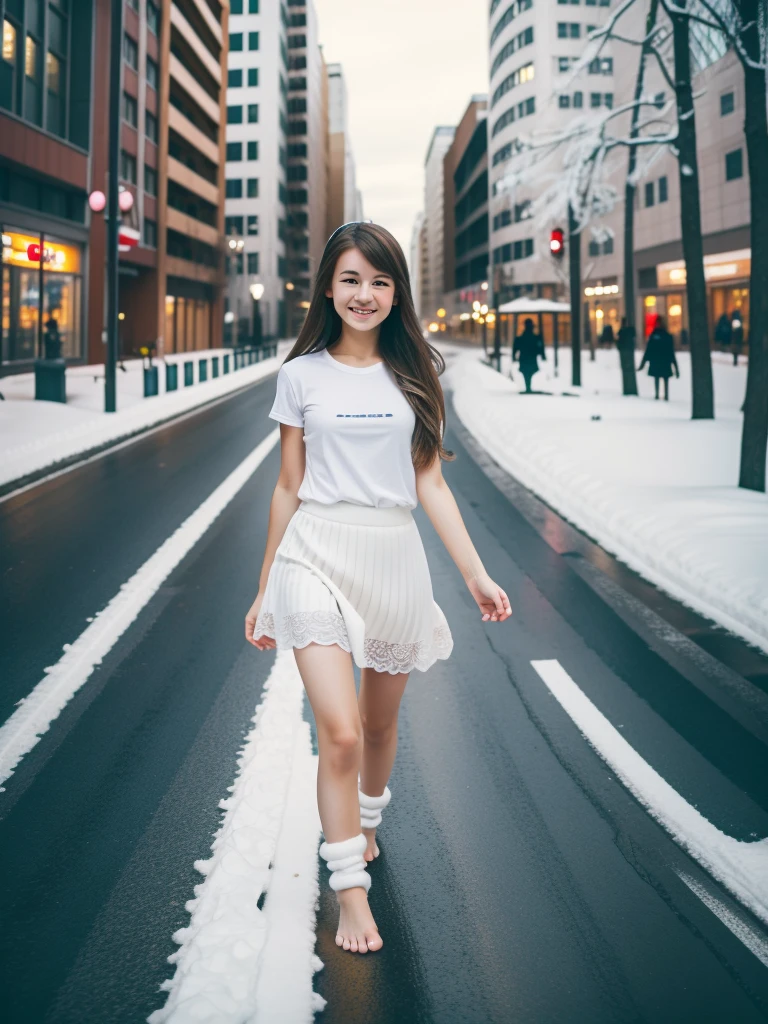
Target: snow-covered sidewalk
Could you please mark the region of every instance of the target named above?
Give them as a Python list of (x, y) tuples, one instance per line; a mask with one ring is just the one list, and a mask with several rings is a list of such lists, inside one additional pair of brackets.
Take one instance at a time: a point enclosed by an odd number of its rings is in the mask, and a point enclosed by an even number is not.
[[(150, 398), (143, 398), (142, 360), (125, 360), (125, 370), (117, 369), (117, 413), (104, 414), (104, 365), (90, 365), (67, 368), (67, 403), (34, 401), (34, 375), (27, 374), (0, 378), (0, 388), (5, 400), (0, 402), (0, 487), (22, 480), (132, 436), (239, 389), (276, 371), (294, 342), (287, 340), (278, 343), (277, 355), (234, 371), (231, 349), (207, 350), (167, 357), (169, 362), (182, 363), (189, 359), (195, 362), (194, 385), (184, 387), (183, 366), (179, 366), (178, 391), (164, 392), (164, 367), (159, 366), (160, 394)], [(199, 384), (198, 362), (207, 359), (209, 379)], [(211, 378), (211, 356), (219, 358), (219, 377)], [(222, 356), (230, 353), (230, 372), (224, 375)]]
[(482, 352), (464, 350), (446, 374), (446, 386), (453, 387), (455, 408), (460, 419), (497, 462), (605, 548), (666, 592), (768, 651), (768, 496), (737, 487), (741, 428), (740, 408), (746, 385), (746, 366), (721, 358), (713, 358), (717, 418), (713, 421), (690, 420), (690, 362), (687, 353), (677, 355), (682, 378), (670, 380), (670, 402), (653, 401), (653, 383), (644, 370), (638, 375), (640, 398), (622, 398), (618, 352), (598, 351), (596, 363), (583, 356), (581, 389), (570, 387), (570, 350), (561, 348), (558, 378), (553, 375), (552, 350), (547, 348), (547, 361), (532, 383), (536, 390), (550, 394), (521, 395), (522, 383), (517, 365), (510, 381), (508, 353), (503, 358), (501, 375), (482, 362)]

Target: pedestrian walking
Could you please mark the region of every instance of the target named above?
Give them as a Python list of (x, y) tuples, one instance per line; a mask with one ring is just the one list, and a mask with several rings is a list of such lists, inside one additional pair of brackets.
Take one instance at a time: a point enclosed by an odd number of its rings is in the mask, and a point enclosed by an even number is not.
[[(442, 354), (423, 337), (412, 299), (406, 260), (392, 233), (370, 222), (352, 222), (337, 229), (326, 243), (305, 323), (278, 373), (275, 400), (269, 415), (281, 424), (281, 468), (271, 501), (266, 548), (256, 597), (245, 618), (245, 638), (260, 650), (292, 648), (316, 720), (319, 752), (318, 806), (324, 837), (319, 853), (328, 865), (341, 912), (335, 942), (345, 950), (364, 953), (384, 945), (366, 898), (372, 880), (366, 867), (379, 853), (375, 831), (392, 796), (388, 784), (396, 752), (398, 709), (409, 675), (451, 655), (454, 641), (446, 617), (435, 600), (425, 551), (412, 510), (420, 503), (460, 571), (484, 621), (502, 622), (512, 614), (507, 595), (486, 572), (442, 474), (441, 463), (456, 456), (444, 447), (445, 407), (439, 376), (446, 368)], [(361, 669), (360, 691), (356, 698), (353, 662)]]
[(606, 323), (603, 329), (600, 340), (601, 344), (602, 345), (614, 346), (616, 340), (615, 337), (613, 327), (610, 323)]
[(726, 313), (722, 313), (718, 320), (715, 329), (715, 342), (725, 346), (730, 345), (732, 340), (731, 333), (731, 319)]
[(531, 393), (531, 381), (534, 374), (539, 371), (538, 357), (546, 359), (543, 341), (540, 334), (535, 332), (532, 318), (526, 318), (524, 322), (524, 331), (515, 338), (512, 356), (513, 360), (518, 359), (520, 369), (525, 381), (525, 393)]
[(621, 325), (618, 332), (617, 341), (617, 347), (620, 352), (628, 352), (633, 353), (635, 349), (636, 339), (636, 330), (634, 326), (629, 324), (626, 315), (621, 318)]
[(648, 363), (648, 375), (654, 377), (655, 393), (655, 399), (659, 400), (659, 380), (664, 379), (664, 399), (668, 401), (669, 395), (668, 381), (674, 368), (675, 375), (679, 378), (679, 369), (676, 359), (672, 335), (666, 330), (663, 317), (659, 315), (656, 319), (654, 328), (649, 337), (644, 355), (638, 370)]

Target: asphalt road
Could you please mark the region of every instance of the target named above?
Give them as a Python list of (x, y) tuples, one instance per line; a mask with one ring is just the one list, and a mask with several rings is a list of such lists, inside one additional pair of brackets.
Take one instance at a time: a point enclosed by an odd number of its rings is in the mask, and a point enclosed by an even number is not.
[[(684, 873), (752, 935), (767, 943), (766, 931), (679, 847), (618, 780), (545, 686), (530, 662), (555, 658), (638, 753), (714, 826), (738, 840), (768, 836), (768, 722), (745, 696), (766, 690), (765, 661), (633, 578), (477, 453), (449, 408), (449, 446), (458, 458), (443, 468), (482, 559), (510, 597), (515, 615), (504, 624), (484, 624), (456, 569), (420, 508), (416, 513), (431, 567), (434, 590), (455, 635), (453, 657), (410, 679), (401, 716), (399, 750), (372, 875), (371, 904), (386, 944), (381, 954), (354, 957), (335, 948), (334, 898), (322, 868), (317, 952), (325, 964), (314, 985), (329, 1003), (317, 1020), (329, 1024), (427, 1022), (431, 1024), (607, 1024), (768, 1021), (768, 968), (679, 876)], [(0, 798), (0, 961), (3, 1019), (14, 1024), (136, 1024), (161, 1004), (173, 933), (189, 921), (184, 905), (200, 879), (192, 863), (207, 856), (222, 815), (217, 804), (235, 776), (235, 757), (275, 655), (254, 651), (242, 638), (242, 616), (254, 596), (280, 454), (277, 447), (153, 598), (6, 784)], [(0, 503), (0, 592), (5, 640), (0, 648), (0, 709), (4, 721), (99, 609), (269, 431), (274, 377), (228, 400)]]

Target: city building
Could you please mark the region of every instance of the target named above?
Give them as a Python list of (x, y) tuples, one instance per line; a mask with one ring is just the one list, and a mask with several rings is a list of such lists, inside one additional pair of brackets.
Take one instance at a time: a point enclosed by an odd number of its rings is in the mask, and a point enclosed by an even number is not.
[(327, 185), (326, 181), (328, 118), (325, 84), (325, 64), (319, 45), (316, 9), (312, 0), (288, 0), (288, 24), (287, 43), (288, 53), (287, 204), (285, 284), (287, 309), (287, 328), (292, 337), (297, 334), (304, 320), (311, 296), (315, 267), (325, 239)]
[[(65, 358), (72, 362), (101, 362), (104, 357), (106, 231), (105, 214), (91, 212), (87, 201), (90, 191), (107, 191), (109, 119), (110, 0), (57, 4), (18, 0), (4, 5), (2, 59), (0, 63), (0, 222), (2, 226), (2, 373), (29, 369), (41, 348), (42, 326), (51, 317), (57, 321)], [(222, 261), (225, 88), (228, 4), (210, 0), (126, 0), (123, 13), (120, 112), (120, 183), (133, 197), (133, 206), (121, 219), (139, 233), (139, 244), (119, 257), (119, 354), (136, 354), (140, 346), (151, 345), (159, 354), (220, 345), (222, 320)]]
[[(721, 317), (740, 323), (746, 339), (749, 327), (750, 223), (749, 183), (744, 128), (743, 70), (735, 52), (725, 49), (724, 40), (702, 26), (692, 26), (692, 53), (701, 216), (710, 333), (712, 340)], [(638, 337), (649, 334), (657, 315), (663, 315), (676, 341), (685, 341), (688, 329), (685, 264), (683, 260), (680, 218), (679, 166), (667, 148), (655, 157), (649, 171), (640, 178), (635, 196), (634, 263)], [(615, 326), (624, 309), (623, 184), (626, 173), (626, 153), (617, 164), (615, 182), (622, 199), (605, 221), (615, 243), (606, 254), (594, 239), (585, 240), (587, 265), (583, 283), (585, 323), (592, 336), (599, 337), (606, 323)], [(675, 119), (674, 98), (654, 61), (646, 64), (646, 92), (657, 100), (661, 117)], [(624, 47), (617, 51), (616, 88), (620, 103), (633, 96), (637, 63), (636, 52)], [(634, 39), (643, 32), (643, 9), (628, 9), (621, 32)]]
[(284, 5), (257, 0), (231, 0), (227, 92), (225, 233), (227, 248), (226, 268), (226, 338), (243, 341), (286, 336), (286, 243), (288, 95), (289, 52), (287, 46), (288, 15)]
[(479, 94), (472, 97), (443, 158), (443, 296), (441, 305), (445, 310), (445, 322), (456, 332), (460, 329), (462, 313), (471, 314), (474, 302), (488, 303), (489, 252), (487, 115), (488, 95)]
[(423, 277), (426, 267), (426, 235), (424, 214), (420, 211), (416, 216), (412, 230), (409, 257), (409, 271), (413, 301), (417, 316), (421, 318), (422, 314), (423, 300), (422, 294), (423, 288)]
[(489, 50), (488, 159), (490, 182), (490, 211), (491, 293), (496, 306), (524, 294), (552, 298), (567, 291), (567, 259), (559, 266), (549, 256), (549, 229), (568, 225), (540, 224), (535, 230), (529, 218), (529, 204), (540, 194), (535, 183), (512, 193), (496, 190), (518, 137), (549, 129), (564, 130), (574, 114), (614, 108), (613, 59), (609, 50), (565, 86), (570, 67), (581, 57), (589, 31), (605, 22), (610, 0), (557, 0), (556, 4), (537, 4), (530, 0), (492, 0), (490, 7)]
[(348, 124), (348, 103), (346, 86), (342, 66), (337, 63), (327, 64), (328, 106), (328, 190), (326, 231), (328, 237), (340, 224), (363, 219), (362, 196), (356, 184), (356, 171)]
[(421, 316), (424, 321), (433, 321), (443, 299), (444, 275), (444, 182), (443, 159), (454, 137), (455, 128), (451, 126), (436, 126), (427, 150), (425, 161), (425, 182), (424, 203), (426, 264), (424, 268), (421, 297), (422, 303)]

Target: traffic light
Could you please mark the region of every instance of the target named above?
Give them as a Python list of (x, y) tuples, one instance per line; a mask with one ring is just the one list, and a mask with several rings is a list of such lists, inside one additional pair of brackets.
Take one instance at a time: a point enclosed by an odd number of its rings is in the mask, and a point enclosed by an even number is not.
[(553, 257), (558, 260), (562, 259), (564, 252), (564, 232), (559, 227), (551, 230), (550, 243), (550, 250)]

